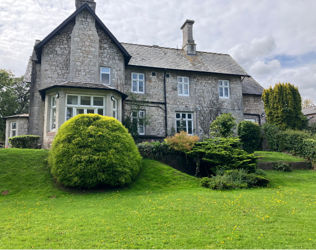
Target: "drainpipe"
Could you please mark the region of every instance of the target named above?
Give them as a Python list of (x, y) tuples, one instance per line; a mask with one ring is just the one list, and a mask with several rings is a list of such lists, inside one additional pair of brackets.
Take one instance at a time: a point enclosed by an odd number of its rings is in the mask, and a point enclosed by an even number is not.
[(164, 71), (164, 92), (165, 108), (165, 127), (166, 137), (168, 136), (168, 132), (167, 130), (168, 126), (167, 117), (167, 105), (166, 90), (166, 68)]

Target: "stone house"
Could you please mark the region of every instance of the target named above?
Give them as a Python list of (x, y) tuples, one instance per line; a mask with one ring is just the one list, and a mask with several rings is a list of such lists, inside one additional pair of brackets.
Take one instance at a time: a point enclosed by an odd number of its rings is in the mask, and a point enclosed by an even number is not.
[[(238, 121), (251, 120), (260, 124), (264, 121), (262, 116), (264, 112), (263, 104), (261, 100), (263, 89), (230, 55), (224, 54), (196, 51), (197, 46), (193, 38), (193, 20), (186, 20), (181, 28), (183, 35), (183, 45), (181, 49), (142, 45), (127, 43), (120, 43), (95, 14), (96, 4), (94, 0), (75, 0), (76, 11), (46, 37), (42, 40), (36, 40), (32, 56), (30, 58), (24, 80), (31, 83), (31, 94), (29, 114), (12, 117), (7, 117), (7, 138), (14, 134), (19, 135), (23, 133), (42, 136), (42, 148), (49, 148), (58, 129), (65, 121), (78, 114), (96, 113), (102, 115), (113, 116), (122, 122), (123, 117), (129, 115), (134, 119), (138, 120), (140, 136), (144, 139), (154, 138), (162, 139), (174, 129), (179, 130), (180, 126), (190, 134), (203, 135), (202, 125), (203, 109), (217, 114), (232, 113)], [(146, 96), (147, 106), (142, 111), (133, 112), (128, 109), (128, 92), (133, 92), (141, 96)], [(152, 115), (151, 124), (145, 127), (142, 123), (143, 117), (148, 114)], [(209, 104), (216, 99), (216, 109)]]
[(308, 108), (302, 109), (302, 112), (304, 115), (305, 116), (309, 119), (309, 124), (312, 125), (314, 123), (316, 123), (316, 107), (310, 107)]

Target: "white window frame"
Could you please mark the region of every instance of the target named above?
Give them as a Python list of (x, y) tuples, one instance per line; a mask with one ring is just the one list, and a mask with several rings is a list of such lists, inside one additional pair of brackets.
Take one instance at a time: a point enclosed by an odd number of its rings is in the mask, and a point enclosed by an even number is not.
[[(139, 118), (141, 113), (144, 115), (141, 117), (145, 117), (146, 113), (145, 111), (141, 110), (137, 113), (137, 120), (138, 131), (139, 135), (145, 135), (146, 133), (146, 127), (145, 125), (141, 125), (143, 126), (143, 133), (140, 132)], [(133, 116), (133, 113), (137, 111), (132, 112), (134, 111), (132, 111), (131, 116), (133, 122), (134, 117), (135, 119), (136, 117)]]
[[(189, 135), (193, 135), (194, 133), (194, 121), (193, 116), (194, 118), (194, 113), (190, 112), (176, 112), (175, 117), (175, 125), (176, 133), (178, 133), (177, 125), (177, 121), (180, 121), (181, 124), (181, 120), (186, 122), (186, 131)], [(191, 121), (192, 123), (192, 133), (189, 133), (188, 129), (189, 131), (188, 121)], [(186, 114), (186, 118), (184, 119), (182, 118), (182, 114)], [(180, 118), (177, 118), (177, 114), (180, 114)], [(189, 113), (191, 116), (191, 117), (189, 120), (188, 115)]]
[[(51, 96), (50, 99), (51, 97), (51, 102), (50, 117), (50, 131), (55, 131), (57, 126), (57, 110), (56, 108), (57, 104), (57, 100), (56, 96)], [(54, 111), (56, 116), (55, 119), (55, 128), (53, 128), (53, 117)], [(55, 103), (54, 105), (54, 101), (55, 99)]]
[[(111, 68), (109, 67), (100, 67), (100, 82), (104, 85), (111, 85)], [(106, 74), (109, 75), (109, 84), (102, 83), (102, 74)], [(109, 73), (106, 73), (102, 72), (102, 68), (104, 68), (109, 69)]]
[[(145, 92), (145, 75), (144, 73), (140, 73), (132, 72), (131, 75), (131, 92), (136, 93), (144, 94)], [(142, 81), (143, 83), (143, 89), (142, 93), (140, 90), (139, 92), (139, 82)], [(136, 81), (137, 83), (137, 91), (134, 91), (133, 88), (133, 81)], [(137, 74), (137, 79), (133, 79), (133, 74)], [(139, 79), (139, 75), (143, 75), (143, 80)]]
[[(219, 98), (224, 98), (229, 99), (230, 97), (230, 85), (229, 80), (220, 80), (219, 79), (218, 84)], [(224, 89), (223, 90), (223, 96), (220, 96), (220, 88)], [(228, 92), (228, 96), (226, 98), (225, 94), (225, 90), (226, 88)], [(223, 85), (226, 83), (227, 83), (227, 86)], [(222, 85), (219, 84), (221, 83)]]
[[(13, 131), (15, 131), (15, 136), (17, 136), (17, 129), (18, 125), (16, 121), (12, 122), (10, 124), (10, 137), (13, 137)], [(12, 128), (12, 127), (15, 122), (15, 129)]]
[[(105, 101), (105, 96), (86, 95), (70, 94), (66, 94), (66, 98), (65, 103), (66, 103), (65, 108), (65, 121), (67, 121), (77, 115), (77, 109), (84, 109), (84, 114), (87, 114), (87, 110), (89, 109), (94, 110), (94, 114), (98, 114), (98, 109), (103, 109), (103, 117), (105, 114), (105, 109), (106, 105)], [(78, 98), (78, 104), (67, 104), (68, 96), (77, 96)], [(82, 105), (80, 104), (81, 100), (81, 97), (90, 97), (91, 99), (90, 105)], [(97, 106), (93, 105), (94, 99), (95, 97), (99, 98), (103, 98), (103, 106)], [(72, 108), (72, 112), (73, 116), (67, 120), (67, 110), (68, 108)]]
[[(116, 105), (114, 105), (113, 105), (113, 112), (114, 116), (113, 116), (116, 120), (118, 116), (118, 102), (116, 98), (113, 98), (112, 102), (114, 102), (112, 103)], [(114, 107), (115, 106), (115, 109)]]
[[(178, 86), (178, 96), (190, 96), (190, 88), (189, 84), (190, 82), (189, 77), (182, 76), (178, 76), (177, 78)], [(188, 89), (188, 93), (186, 95), (184, 92), (184, 86), (186, 85)], [(185, 83), (185, 79), (187, 79), (187, 83)], [(180, 88), (182, 93), (181, 95), (180, 90)], [(179, 81), (180, 78), (182, 82)]]

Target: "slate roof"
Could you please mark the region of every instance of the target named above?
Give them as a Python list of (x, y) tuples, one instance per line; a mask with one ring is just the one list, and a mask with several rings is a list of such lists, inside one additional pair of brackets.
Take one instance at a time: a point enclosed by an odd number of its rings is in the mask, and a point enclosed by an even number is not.
[(155, 46), (151, 46), (126, 43), (121, 43), (132, 57), (128, 64), (131, 66), (140, 66), (144, 67), (168, 69), (176, 70), (189, 71), (213, 73), (235, 75), (248, 76), (247, 72), (228, 54), (223, 54), (204, 52), (197, 51), (197, 56), (188, 56), (183, 49), (178, 49)]
[(3, 117), (3, 119), (14, 118), (29, 118), (29, 114), (18, 114), (20, 115), (16, 115), (5, 117)]
[(242, 92), (243, 94), (256, 95), (260, 95), (260, 97), (263, 93), (264, 88), (254, 79), (251, 77), (245, 77), (245, 78), (242, 82)]
[(308, 108), (302, 109), (303, 114), (306, 115), (316, 115), (316, 107), (312, 107)]
[(58, 87), (75, 88), (89, 89), (102, 90), (110, 90), (118, 93), (122, 95), (122, 99), (125, 100), (128, 96), (112, 87), (101, 84), (92, 83), (74, 82), (65, 82), (63, 83), (54, 85), (44, 88), (40, 89), (39, 91), (43, 100), (45, 100), (45, 92), (50, 89)]

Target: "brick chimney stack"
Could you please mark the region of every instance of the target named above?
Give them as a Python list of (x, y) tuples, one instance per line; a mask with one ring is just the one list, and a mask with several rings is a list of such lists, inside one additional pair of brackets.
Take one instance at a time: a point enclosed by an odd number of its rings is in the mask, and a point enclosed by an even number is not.
[(96, 2), (93, 0), (76, 0), (75, 5), (76, 3), (76, 9), (80, 8), (83, 4), (87, 3), (95, 13), (96, 6)]
[(195, 42), (193, 38), (193, 25), (195, 22), (196, 21), (192, 20), (187, 19), (181, 28), (183, 32), (183, 45), (182, 49), (188, 54), (186, 55), (196, 55), (196, 46)]

